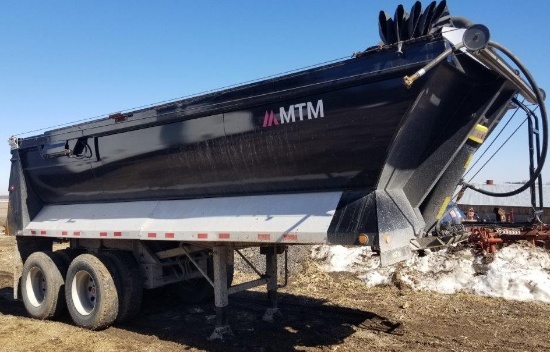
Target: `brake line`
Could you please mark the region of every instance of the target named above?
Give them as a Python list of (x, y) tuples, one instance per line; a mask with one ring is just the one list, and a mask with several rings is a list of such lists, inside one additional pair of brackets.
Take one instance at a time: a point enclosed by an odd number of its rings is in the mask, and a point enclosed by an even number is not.
[[(482, 154), (479, 157), (470, 167), (466, 172), (464, 175), (464, 177), (469, 174), (482, 159), (483, 157), (490, 149), (504, 131), (518, 111), (519, 111), (519, 107), (515, 109), (514, 113), (510, 116), (508, 120), (504, 125), (499, 132), (493, 139), (490, 144), (486, 147)], [(486, 162), (476, 174), (486, 165)]]
[(546, 159), (548, 146), (548, 122), (546, 109), (541, 91), (530, 73), (516, 56), (506, 48), (500, 44), (492, 41), (489, 41), (488, 46), (497, 49), (509, 58), (520, 70), (530, 84), (539, 106), (541, 115), (543, 144), (540, 156), (540, 162), (528, 181), (524, 185), (513, 191), (501, 193), (492, 192), (477, 188), (476, 186), (463, 181), (462, 183), (463, 187), (468, 188), (485, 195), (496, 197), (509, 197), (520, 193), (532, 186), (540, 175)]
[(470, 172), (471, 172), (476, 164), (481, 161), (481, 159), (495, 142), (499, 136), (500, 136), (511, 120), (511, 119), (517, 112), (521, 108), (528, 115), (522, 122), (498, 148), (493, 154), (477, 171), (469, 180), (470, 183), (484, 168), (497, 154), (506, 144), (512, 138), (528, 119), (530, 117), (537, 118), (534, 112), (538, 109), (538, 105), (534, 110), (530, 110), (524, 103), (525, 99), (521, 102), (518, 101), (517, 98), (513, 98), (512, 100), (518, 107), (514, 112), (510, 119), (508, 120), (503, 128), (474, 164), (470, 168), (464, 175), (465, 176)]
[(512, 133), (502, 144), (493, 154), (480, 168), (470, 179), (468, 182), (471, 182), (483, 169), (493, 158), (506, 144), (524, 124), (527, 120), (527, 117)]

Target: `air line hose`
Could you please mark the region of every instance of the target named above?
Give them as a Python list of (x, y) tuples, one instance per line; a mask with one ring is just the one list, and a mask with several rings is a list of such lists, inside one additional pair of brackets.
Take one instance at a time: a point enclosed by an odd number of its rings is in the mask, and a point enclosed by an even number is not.
[(541, 91), (530, 73), (515, 55), (505, 47), (498, 43), (490, 41), (487, 46), (497, 49), (507, 56), (521, 71), (526, 78), (532, 89), (535, 95), (540, 108), (542, 124), (542, 138), (543, 138), (540, 158), (540, 162), (529, 180), (524, 185), (513, 191), (502, 193), (496, 193), (480, 189), (466, 182), (462, 182), (463, 186), (485, 195), (496, 197), (509, 197), (521, 193), (533, 185), (541, 173), (546, 159), (548, 146), (548, 124), (547, 113), (544, 102), (544, 98)]

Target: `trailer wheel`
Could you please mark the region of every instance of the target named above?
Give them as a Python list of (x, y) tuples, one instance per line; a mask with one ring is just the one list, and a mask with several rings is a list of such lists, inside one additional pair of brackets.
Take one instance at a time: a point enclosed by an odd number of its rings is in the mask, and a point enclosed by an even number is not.
[(101, 254), (110, 259), (114, 265), (117, 275), (120, 279), (119, 298), (119, 311), (115, 322), (124, 322), (136, 317), (140, 310), (143, 294), (143, 280), (139, 266), (139, 265), (130, 253), (119, 251), (113, 252), (105, 252)]
[(39, 319), (48, 319), (59, 316), (66, 310), (65, 297), (63, 291), (65, 282), (64, 278), (67, 272), (67, 267), (62, 259), (53, 252), (48, 251), (46, 252), (36, 252), (30, 255), (23, 266), (21, 286), (21, 290), (24, 306), (31, 317)]
[[(175, 283), (175, 291), (177, 295), (183, 302), (193, 304), (204, 303), (213, 300), (214, 296), (214, 289), (206, 279), (202, 278), (198, 278), (189, 280), (181, 282)], [(233, 280), (234, 270), (234, 265), (227, 265), (227, 285), (230, 286)], [(208, 261), (208, 274), (211, 279), (213, 279), (213, 265), (211, 257)]]
[(65, 249), (60, 250), (53, 252), (56, 254), (65, 262), (67, 268), (69, 267), (73, 259), (77, 257), (81, 252), (75, 249), (67, 248)]
[(76, 325), (93, 330), (97, 330), (106, 328), (114, 322), (118, 314), (118, 294), (114, 276), (115, 270), (112, 263), (106, 260), (90, 254), (82, 254), (75, 258), (70, 265), (67, 275), (65, 293), (68, 309), (71, 316)]

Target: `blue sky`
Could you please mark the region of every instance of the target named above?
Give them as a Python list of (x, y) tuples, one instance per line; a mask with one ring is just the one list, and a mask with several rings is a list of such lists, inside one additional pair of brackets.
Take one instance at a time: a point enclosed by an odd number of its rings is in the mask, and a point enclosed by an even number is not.
[[(378, 11), (382, 9), (392, 14), (400, 1), (241, 1), (225, 2), (174, 1), (58, 1), (54, 2), (34, 1), (4, 2), (0, 14), (0, 105), (1, 137), (5, 140), (12, 135), (192, 94), (339, 58), (347, 57), (379, 42), (377, 23)], [(505, 45), (517, 55), (531, 71), (540, 86), (550, 92), (550, 76), (548, 72), (550, 27), (550, 6), (542, 0), (506, 1), (490, 1), (450, 0), (448, 4), (452, 15), (464, 16), (490, 27), (492, 39)], [(524, 180), (528, 178), (527, 166), (526, 129), (522, 129), (475, 180), (493, 179), (497, 182)], [(0, 194), (7, 194), (9, 172), (9, 148), (7, 141), (0, 150)], [(525, 115), (517, 113), (515, 125), (519, 124)], [(546, 180), (550, 182), (550, 167), (545, 167)], [(409, 9), (414, 1), (401, 2)]]

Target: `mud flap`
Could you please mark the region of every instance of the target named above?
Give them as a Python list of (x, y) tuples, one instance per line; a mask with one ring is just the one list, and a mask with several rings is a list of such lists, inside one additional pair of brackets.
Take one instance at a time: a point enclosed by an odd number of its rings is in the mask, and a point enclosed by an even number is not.
[(376, 197), (377, 216), (378, 226), (378, 247), (380, 252), (381, 266), (387, 266), (411, 258), (411, 240), (416, 238), (415, 234), (418, 233), (423, 226), (423, 222), (410, 204), (402, 190), (376, 190)]

